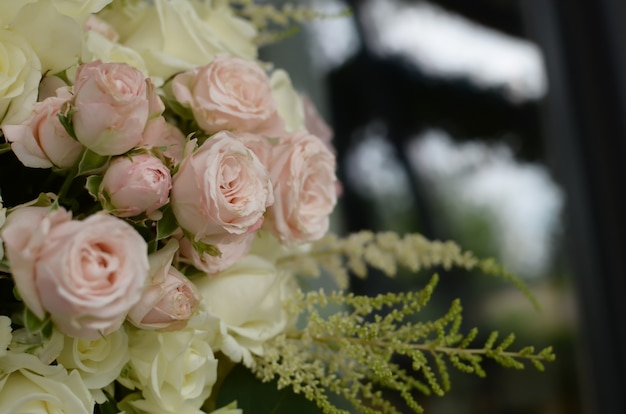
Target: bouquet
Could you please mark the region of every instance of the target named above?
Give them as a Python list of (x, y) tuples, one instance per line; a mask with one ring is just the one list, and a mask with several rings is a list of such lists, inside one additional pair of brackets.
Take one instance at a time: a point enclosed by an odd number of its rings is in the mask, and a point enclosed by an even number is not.
[[(528, 293), (516, 278), (492, 260), (480, 259), (451, 242), (429, 241), (419, 235), (363, 232), (340, 238), (329, 233), (329, 221), (341, 190), (336, 177), (330, 130), (307, 99), (294, 90), (288, 73), (257, 57), (259, 45), (281, 36), (275, 28), (316, 17), (316, 12), (288, 5), (280, 9), (243, 0), (4, 0), (0, 2), (0, 193), (0, 413), (241, 413), (236, 401), (217, 404), (221, 386), (235, 365), (245, 367), (261, 381), (273, 381), (314, 402), (322, 412), (402, 412), (386, 390), (392, 391), (411, 411), (420, 412), (419, 393), (442, 395), (450, 388), (449, 368), (482, 376), (485, 357), (515, 369), (530, 361), (538, 368), (554, 358), (551, 349), (510, 351), (514, 336), (499, 338), (495, 331), (486, 342), (474, 347), (477, 329), (462, 329), (462, 306), (456, 300), (443, 315), (425, 321), (416, 317), (432, 295), (438, 280), (437, 273), (417, 292), (388, 293), (373, 297), (357, 296), (346, 291), (349, 272), (364, 278), (371, 267), (393, 276), (401, 266), (412, 270), (460, 267), (506, 278)], [(306, 291), (301, 278), (321, 275), (332, 278), (336, 290)], [(410, 369), (397, 362), (400, 355), (411, 360)]]

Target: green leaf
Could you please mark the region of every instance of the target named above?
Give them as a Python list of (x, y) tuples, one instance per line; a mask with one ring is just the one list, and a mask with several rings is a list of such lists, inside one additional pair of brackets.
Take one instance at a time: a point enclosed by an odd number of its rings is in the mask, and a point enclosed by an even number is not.
[(70, 111), (69, 102), (66, 102), (58, 114), (58, 118), (61, 124), (70, 137), (77, 141), (78, 141), (72, 123), (72, 112)]
[(106, 156), (100, 155), (88, 149), (85, 149), (79, 162), (78, 166), (78, 170), (76, 176), (88, 175), (101, 173), (101, 172), (105, 171), (112, 156)]
[(92, 175), (87, 178), (86, 181), (85, 187), (88, 191), (91, 196), (97, 201), (99, 200), (99, 191), (103, 178), (103, 176), (99, 175)]
[(0, 154), (2, 154), (11, 151), (11, 147), (10, 143), (3, 143), (1, 144), (0, 145)]
[(24, 310), (24, 325), (29, 333), (34, 333), (41, 332), (46, 339), (51, 333), (52, 323), (49, 317), (47, 317), (43, 320), (41, 320), (33, 313), (26, 307)]
[(175, 217), (170, 204), (167, 204), (161, 211), (163, 215), (161, 219), (157, 223), (157, 234), (156, 241), (161, 240), (171, 236), (175, 231), (179, 228), (178, 223)]

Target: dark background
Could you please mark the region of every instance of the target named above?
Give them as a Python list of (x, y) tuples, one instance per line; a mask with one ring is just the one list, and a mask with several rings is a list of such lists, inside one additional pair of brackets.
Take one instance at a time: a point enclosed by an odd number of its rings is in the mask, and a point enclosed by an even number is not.
[[(524, 319), (532, 341), (553, 343), (559, 359), (545, 374), (497, 372), (483, 382), (458, 378), (448, 402), (427, 401), (427, 413), (626, 413), (626, 304), (626, 266), (623, 188), (626, 175), (624, 159), (626, 139), (626, 1), (607, 0), (431, 0), (443, 8), (501, 33), (536, 43), (542, 51), (549, 90), (542, 98), (517, 103), (506, 97), (506, 91), (495, 88), (478, 88), (465, 78), (441, 78), (425, 72), (400, 54), (383, 56), (372, 49), (369, 22), (360, 12), (366, 0), (351, 0), (344, 3), (355, 10), (353, 17), (360, 40), (359, 49), (342, 63), (320, 75), (302, 53), (305, 32), (263, 51), (262, 56), (291, 72), (296, 86), (309, 92), (335, 130), (335, 141), (344, 193), (337, 220), (344, 231), (385, 228), (379, 204), (355, 190), (346, 170), (346, 160), (354, 149), (356, 133), (375, 119), (384, 126), (386, 140), (394, 150), (396, 163), (408, 173), (407, 195), (414, 207), (403, 229), (421, 232), (432, 238), (455, 238), (458, 233), (440, 217), (437, 202), (407, 156), (406, 144), (426, 129), (436, 127), (448, 133), (456, 141), (472, 140), (509, 145), (518, 161), (545, 165), (564, 194), (563, 228), (548, 279), (571, 295), (575, 304), (575, 324), (558, 326), (533, 337), (533, 326), (552, 315), (527, 313)], [(479, 304), (485, 297), (473, 287), (479, 283), (458, 280), (444, 287), (444, 295), (464, 294)], [(354, 289), (359, 292), (375, 292), (379, 287), (375, 278), (368, 284), (355, 283)], [(411, 288), (400, 281), (391, 288)], [(297, 76), (310, 76), (313, 83)], [(322, 0), (310, 4), (324, 4)]]

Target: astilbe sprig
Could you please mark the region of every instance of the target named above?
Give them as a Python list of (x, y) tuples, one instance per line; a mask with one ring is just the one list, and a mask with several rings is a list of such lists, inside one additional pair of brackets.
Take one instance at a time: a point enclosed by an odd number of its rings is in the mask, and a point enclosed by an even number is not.
[(331, 233), (313, 244), (309, 250), (296, 252), (281, 258), (277, 264), (302, 275), (317, 276), (324, 270), (329, 273), (336, 281), (339, 287), (343, 289), (348, 286), (349, 272), (360, 278), (366, 278), (369, 268), (377, 269), (390, 277), (396, 276), (399, 266), (413, 272), (441, 267), (445, 270), (460, 268), (468, 271), (477, 270), (486, 275), (499, 277), (511, 283), (529, 299), (536, 309), (541, 308), (526, 285), (516, 276), (492, 258), (478, 259), (472, 252), (463, 250), (456, 242), (448, 241), (430, 240), (418, 233), (411, 233), (402, 235), (392, 232), (374, 233), (370, 231), (360, 231), (343, 238)]
[[(254, 370), (259, 379), (266, 381), (278, 378), (278, 387), (289, 387), (313, 401), (326, 413), (347, 413), (333, 404), (330, 394), (335, 394), (349, 403), (359, 413), (400, 413), (400, 409), (386, 398), (385, 390), (396, 392), (413, 412), (423, 412), (423, 408), (416, 399), (416, 394), (443, 395), (451, 389), (450, 366), (464, 373), (486, 376), (483, 366), (484, 359), (490, 359), (507, 368), (522, 369), (528, 361), (539, 370), (544, 370), (543, 362), (555, 360), (550, 346), (538, 352), (531, 346), (517, 351), (508, 350), (516, 338), (512, 333), (499, 342), (499, 332), (493, 331), (482, 346), (477, 346), (478, 328), (472, 328), (466, 333), (461, 332), (463, 310), (460, 300), (454, 300), (445, 314), (435, 319), (421, 321), (418, 316), (431, 298), (439, 279), (436, 273), (421, 290), (413, 292), (385, 293), (372, 297), (356, 295), (341, 290), (327, 293), (322, 290), (301, 294), (289, 307), (304, 322), (304, 328), (280, 336), (267, 344), (265, 354), (257, 359)], [(363, 278), (367, 276), (369, 268), (377, 269), (392, 278), (402, 266), (414, 272), (440, 267), (446, 270), (457, 267), (503, 278), (518, 287), (538, 309), (538, 303), (523, 282), (492, 259), (479, 259), (472, 252), (462, 250), (455, 242), (431, 241), (418, 234), (373, 233), (365, 230), (342, 238), (330, 234), (306, 249), (301, 249), (279, 258), (278, 265), (295, 273), (318, 276), (323, 269), (332, 275), (341, 287), (347, 286), (349, 272)], [(398, 363), (398, 357), (411, 360), (409, 371)], [(325, 312), (326, 308), (343, 309), (338, 312)]]
[(325, 13), (307, 6), (296, 5), (291, 2), (287, 2), (279, 6), (272, 4), (260, 4), (256, 3), (252, 0), (227, 0), (237, 11), (239, 15), (249, 21), (258, 29), (259, 33), (256, 39), (257, 44), (260, 46), (276, 43), (295, 34), (299, 29), (299, 25), (305, 22), (317, 21), (327, 19), (346, 17), (352, 13), (349, 9), (342, 10), (334, 13)]

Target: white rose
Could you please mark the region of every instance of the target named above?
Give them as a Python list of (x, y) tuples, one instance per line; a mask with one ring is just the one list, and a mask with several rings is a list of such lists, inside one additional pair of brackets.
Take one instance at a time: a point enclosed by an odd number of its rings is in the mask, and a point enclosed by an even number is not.
[(272, 93), (279, 114), (285, 124), (285, 128), (287, 132), (294, 132), (304, 128), (305, 120), (304, 107), (299, 94), (294, 89), (290, 78), (287, 72), (283, 70), (275, 70), (272, 74), (270, 78)]
[(33, 355), (24, 353), (9, 352), (5, 357), (0, 357), (0, 413), (44, 413), (67, 414), (92, 414), (94, 409), (94, 401), (77, 371), (69, 372), (60, 365), (46, 365)]
[(91, 390), (105, 387), (117, 378), (130, 358), (130, 353), (128, 349), (128, 337), (123, 327), (106, 336), (102, 336), (93, 340), (88, 340), (66, 337), (63, 348), (57, 359), (58, 363), (69, 369), (76, 369), (80, 374), (86, 387)]
[(4, 315), (0, 315), (0, 357), (4, 356), (10, 343), (12, 338), (11, 329), (11, 319)]
[(92, 13), (96, 13), (103, 9), (107, 5), (113, 1), (111, 0), (52, 0), (53, 4), (58, 11), (63, 14), (71, 17), (81, 22), (87, 19)]
[(0, 55), (3, 56), (0, 68), (0, 125), (9, 124), (19, 124), (29, 116), (32, 107), (37, 100), (38, 88), (41, 77), (41, 64), (37, 55), (30, 45), (22, 35), (8, 30), (0, 29)]
[(81, 55), (83, 40), (83, 32), (81, 24), (72, 18), (60, 13), (49, 0), (41, 0), (23, 6), (9, 24), (9, 29), (23, 36), (35, 51), (41, 62), (42, 72), (58, 73), (76, 64)]
[(191, 2), (183, 0), (155, 0), (154, 5), (142, 7), (136, 6), (132, 13), (127, 12), (123, 6), (114, 7), (110, 10), (105, 10), (100, 16), (114, 26), (120, 35), (120, 43), (137, 51), (142, 55), (151, 77), (166, 79), (176, 73), (209, 63), (217, 54), (226, 53), (248, 59), (254, 59), (257, 55), (257, 49), (253, 41), (257, 33), (251, 24), (234, 16), (229, 7), (212, 5), (213, 2)]
[(99, 60), (103, 62), (111, 62), (126, 63), (138, 69), (146, 77), (149, 75), (148, 70), (142, 57), (136, 50), (122, 45), (109, 39), (101, 33), (91, 30), (85, 34), (85, 49), (83, 52), (83, 61)]
[(220, 350), (235, 362), (242, 362), (249, 367), (254, 364), (251, 354), (262, 355), (264, 342), (285, 331), (293, 321), (292, 315), (287, 311), (285, 302), (294, 296), (297, 290), (297, 285), (294, 279), (289, 273), (277, 270), (273, 264), (258, 256), (248, 255), (215, 277), (194, 280), (201, 294), (204, 306), (208, 312), (220, 318), (224, 331)]
[(129, 364), (130, 370), (118, 380), (125, 386), (132, 388), (136, 387), (142, 391), (143, 399), (133, 401), (129, 404), (142, 412), (153, 413), (197, 414), (203, 403), (210, 395), (217, 378), (217, 363), (210, 345), (215, 339), (217, 320), (212, 321), (203, 316), (192, 318), (185, 329), (173, 332), (163, 332), (129, 329), (130, 360)]
[(51, 336), (47, 337), (40, 332), (30, 332), (25, 328), (21, 328), (14, 331), (12, 335), (11, 343), (9, 347), (12, 352), (22, 352), (31, 354), (37, 356), (46, 366), (56, 360), (62, 349), (64, 344), (64, 335), (57, 330), (53, 328)]
[(211, 412), (210, 414), (243, 414), (243, 410), (237, 408), (237, 402), (235, 401), (225, 406), (220, 408), (216, 410)]

